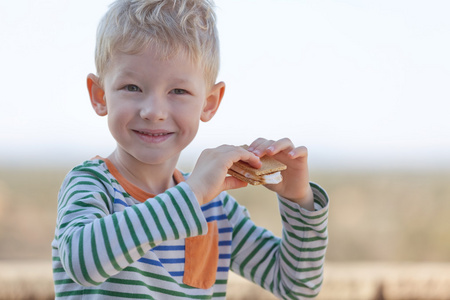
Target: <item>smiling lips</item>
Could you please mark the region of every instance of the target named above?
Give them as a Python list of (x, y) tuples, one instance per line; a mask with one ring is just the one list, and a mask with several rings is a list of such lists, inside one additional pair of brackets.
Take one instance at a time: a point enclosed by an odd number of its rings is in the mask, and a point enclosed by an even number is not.
[(164, 141), (168, 139), (173, 133), (174, 132), (162, 131), (148, 131), (134, 130), (134, 131), (140, 138), (146, 142), (155, 143), (159, 143)]

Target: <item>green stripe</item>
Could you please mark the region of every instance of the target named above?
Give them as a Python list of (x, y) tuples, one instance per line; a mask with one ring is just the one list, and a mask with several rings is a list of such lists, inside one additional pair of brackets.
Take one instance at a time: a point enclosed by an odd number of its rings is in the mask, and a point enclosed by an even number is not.
[[(321, 202), (326, 201), (325, 203), (321, 203), (324, 204), (326, 204), (321, 207), (325, 206), (328, 201), (329, 200), (327, 195), (322, 188), (318, 185), (314, 183), (310, 182), (310, 186), (321, 194), (324, 200), (321, 200)], [(314, 194), (315, 196), (315, 193)]]
[(229, 201), (230, 196), (227, 194), (226, 195), (223, 201), (223, 207), (226, 207)]
[(155, 197), (155, 199), (156, 199), (163, 210), (166, 218), (173, 231), (175, 240), (178, 240), (179, 238), (179, 233), (177, 228), (174, 222), (173, 221), (172, 217), (171, 217), (166, 204), (160, 197)]
[(96, 238), (94, 228), (94, 226), (92, 226), (91, 229), (91, 244), (94, 262), (97, 269), (97, 270), (102, 277), (107, 278), (108, 278), (108, 275), (104, 270), (100, 262), (99, 255), (98, 257), (98, 252), (96, 242)]
[(64, 279), (62, 280), (55, 280), (54, 283), (56, 285), (71, 284), (75, 283), (74, 282), (73, 280), (69, 279)]
[(232, 209), (228, 215), (227, 217), (229, 221), (230, 220), (234, 217), (234, 215), (236, 212), (239, 206), (237, 202), (236, 203), (235, 201)]
[(295, 207), (292, 206), (285, 201), (280, 201), (281, 205), (291, 210), (292, 211), (298, 212), (304, 218), (313, 220), (315, 219), (319, 219), (323, 218), (328, 214), (328, 210), (327, 210), (321, 214), (317, 215), (309, 216), (311, 215), (306, 215), (300, 210)]
[[(266, 279), (268, 275), (272, 270), (274, 263), (275, 265), (276, 260), (276, 256), (272, 256), (272, 257), (261, 278), (261, 280), (260, 285), (263, 287), (267, 286), (265, 285)], [(270, 287), (269, 288), (272, 293), (273, 293), (273, 281), (272, 279), (272, 283)]]
[(237, 255), (241, 249), (247, 242), (247, 241), (249, 238), (253, 233), (256, 229), (257, 228), (256, 226), (252, 226), (251, 228), (240, 242), (233, 252), (232, 255), (233, 257)]
[(288, 223), (291, 227), (297, 231), (304, 232), (313, 231), (321, 234), (327, 231), (327, 227), (325, 227), (320, 230), (314, 228), (310, 226), (301, 226), (289, 224), (289, 223), (285, 216), (281, 215), (281, 219), (286, 223)]
[(302, 272), (303, 270), (300, 268), (295, 266), (289, 261), (284, 252), (286, 252), (292, 257), (295, 257), (295, 262), (317, 262), (323, 260), (324, 256), (325, 255), (322, 255), (318, 257), (297, 257), (292, 253), (282, 244), (282, 251), (280, 251), (280, 255), (281, 257), (290, 268), (296, 271), (298, 271)]
[(167, 237), (165, 232), (163, 226), (162, 226), (157, 213), (155, 211), (153, 207), (148, 200), (147, 202), (146, 200), (145, 204), (153, 219), (160, 234), (162, 240), (165, 241), (167, 240)]
[(181, 209), (179, 205), (172, 194), (168, 191), (164, 192), (168, 195), (171, 201), (171, 202), (175, 209), (183, 225), (187, 235), (187, 237), (190, 237), (191, 235), (190, 229), (188, 223), (185, 218)]
[[(73, 277), (74, 280), (78, 282), (80, 282), (76, 276), (73, 268), (72, 257), (72, 253), (76, 251), (73, 250), (72, 244), (72, 240), (73, 242), (72, 236), (68, 237), (66, 237), (68, 240), (69, 257), (68, 262), (69, 260), (69, 268)], [(63, 259), (64, 261), (66, 257), (65, 257)], [(66, 254), (65, 256), (68, 254), (66, 252)]]
[[(68, 176), (73, 176), (69, 180), (64, 189), (65, 190), (64, 194), (59, 197), (61, 199), (60, 206), (64, 206), (67, 205), (67, 202), (73, 195), (73, 192), (68, 198), (67, 196), (69, 192), (73, 189), (78, 189), (82, 185), (96, 186), (99, 189), (95, 192), (100, 195), (106, 206), (111, 211), (111, 204), (108, 198), (102, 190), (105, 185), (109, 185), (109, 180), (100, 173), (93, 171), (91, 172), (98, 176), (97, 177), (89, 175), (78, 175), (72, 174)], [(75, 191), (78, 192), (91, 194), (94, 192), (91, 190), (83, 190), (79, 191)], [(86, 181), (72, 182), (81, 179), (87, 179), (91, 181)], [(64, 198), (66, 201), (63, 201)]]
[[(290, 214), (287, 212), (285, 212), (285, 214), (288, 218), (296, 221), (309, 226), (319, 227), (323, 225), (326, 221), (327, 223), (327, 218), (325, 218), (320, 222), (315, 224), (311, 224), (306, 222), (301, 218), (299, 218)], [(290, 223), (292, 222), (287, 222)]]
[[(283, 272), (285, 278), (286, 278), (294, 285), (298, 287), (307, 289), (308, 290), (314, 290), (318, 289), (321, 285), (322, 284), (322, 280), (314, 286), (313, 287), (309, 287), (308, 283), (309, 283), (321, 277), (321, 272), (317, 275), (310, 277), (302, 279), (296, 278), (292, 278), (282, 269), (281, 268), (281, 272)], [(312, 297), (317, 296), (318, 293), (310, 294), (305, 294), (298, 292), (294, 292), (291, 290), (288, 295), (288, 296), (292, 297), (293, 295), (307, 297)], [(294, 297), (295, 300), (298, 297)]]
[[(121, 271), (122, 268), (120, 267), (116, 261), (111, 248), (109, 238), (107, 232), (106, 225), (103, 218), (100, 221), (102, 231), (102, 235), (104, 239), (104, 242), (105, 248), (107, 252), (108, 257), (115, 270), (120, 271)], [(118, 230), (117, 226), (115, 229), (116, 233)], [(114, 221), (115, 214), (112, 215)]]
[(255, 281), (255, 275), (258, 269), (263, 265), (270, 255), (275, 255), (275, 250), (278, 248), (279, 244), (279, 240), (276, 244), (275, 242), (268, 251), (266, 251), (265, 255), (258, 261), (252, 269), (250, 274), (252, 278), (253, 281)]
[[(58, 227), (59, 230), (63, 229), (67, 226), (69, 226), (72, 228), (80, 227), (81, 228), (85, 226), (87, 222), (91, 222), (91, 218), (88, 218), (85, 213), (84, 215), (79, 215), (75, 217), (71, 218), (69, 222), (63, 223)], [(93, 215), (99, 219), (103, 218), (102, 217), (101, 215), (94, 213)], [(69, 213), (68, 213), (63, 217), (65, 218), (69, 215), (71, 214)], [(77, 221), (79, 222), (74, 222)], [(59, 235), (58, 238), (60, 237)]]
[(153, 300), (154, 298), (149, 295), (145, 294), (144, 294), (117, 292), (107, 290), (95, 289), (83, 289), (79, 290), (71, 291), (56, 293), (56, 297), (82, 296), (85, 295), (100, 295), (113, 297), (117, 297), (135, 299), (148, 299)]
[[(130, 266), (125, 269), (128, 273), (129, 272), (137, 273), (145, 277), (150, 278), (149, 282), (154, 280), (155, 279), (160, 281), (164, 281), (168, 283), (175, 284), (179, 285), (178, 284), (173, 277), (169, 276), (162, 275), (157, 273), (146, 271), (144, 271), (140, 269), (135, 267)], [(158, 270), (156, 269), (160, 267), (154, 267), (153, 270)]]
[(145, 252), (143, 250), (140, 245), (141, 243), (136, 233), (130, 218), (127, 210), (125, 210), (124, 209), (123, 214), (124, 217), (130, 233), (131, 237), (140, 256), (144, 256)]
[(202, 235), (203, 233), (203, 231), (201, 223), (197, 216), (194, 208), (189, 198), (186, 194), (184, 190), (179, 186), (176, 186), (176, 188), (182, 196), (188, 206), (189, 210), (191, 214), (194, 218), (195, 223), (197, 227), (198, 235)]
[[(84, 208), (94, 208), (100, 210), (104, 213), (106, 213), (99, 207), (98, 207), (97, 203), (94, 202), (98, 201), (92, 195), (88, 195), (84, 197), (83, 197), (78, 200), (73, 202), (72, 205), (73, 205)], [(89, 200), (93, 201), (93, 203), (89, 203), (82, 201), (84, 200)]]
[[(58, 202), (58, 214), (61, 213), (61, 209), (65, 208), (68, 204), (69, 200), (75, 197), (75, 195), (80, 194), (92, 193), (92, 191), (84, 190), (76, 190), (67, 195), (65, 195), (59, 198), (60, 199)], [(67, 194), (69, 192), (71, 188), (66, 191)], [(78, 187), (74, 186), (72, 187), (75, 189)]]
[(120, 230), (120, 226), (116, 214), (111, 214), (114, 226), (114, 230), (116, 234), (117, 239), (119, 243), (119, 245), (122, 251), (122, 253), (129, 264), (133, 263), (133, 260), (129, 254), (128, 249), (125, 243), (124, 239), (122, 235), (122, 231)]
[(225, 298), (226, 294), (226, 292), (216, 292), (218, 293), (214, 293), (212, 296), (212, 298)]
[(78, 249), (80, 266), (82, 273), (82, 274), (86, 281), (93, 285), (98, 285), (102, 282), (97, 282), (92, 279), (87, 271), (87, 269), (84, 256), (84, 244), (83, 240), (84, 236), (84, 230), (81, 230), (79, 241)]
[(254, 249), (242, 262), (240, 266), (240, 274), (244, 277), (245, 277), (244, 272), (244, 270), (246, 266), (260, 251), (265, 245), (268, 242), (273, 239), (268, 237), (264, 238), (262, 236), (268, 232), (265, 230), (256, 238), (255, 242), (256, 244), (259, 240), (259, 243)]
[(296, 236), (296, 234), (291, 232), (286, 232), (289, 237), (293, 239), (297, 240), (302, 243), (307, 242), (322, 241), (327, 240), (327, 237), (321, 237), (317, 236), (308, 238), (304, 238)]
[[(103, 182), (108, 183), (109, 181), (107, 177), (105, 177), (103, 172), (96, 171), (96, 170), (91, 167), (98, 167), (102, 164), (95, 164), (97, 165), (85, 166), (76, 167), (72, 170), (76, 172), (81, 172), (85, 174), (87, 175), (83, 176), (79, 175), (75, 175), (78, 177), (91, 177), (97, 180), (99, 180)], [(85, 176), (88, 175), (91, 175), (89, 176)]]
[(304, 247), (304, 244), (302, 247), (298, 246), (293, 243), (288, 239), (286, 238), (286, 234), (285, 237), (285, 242), (292, 248), (299, 252), (313, 252), (322, 251), (326, 249), (327, 247), (326, 245), (324, 246), (310, 248)]
[(61, 267), (59, 268), (55, 268), (53, 269), (53, 273), (65, 273), (65, 269)]
[(232, 235), (233, 241), (236, 236), (237, 236), (239, 232), (248, 220), (248, 218), (243, 218), (237, 226), (233, 228), (233, 233)]
[(181, 292), (150, 285), (138, 280), (123, 279), (122, 277), (121, 279), (115, 278), (110, 278), (108, 282), (117, 284), (133, 286), (141, 286), (145, 287), (149, 290), (167, 295), (178, 297), (184, 297), (192, 299), (211, 299), (211, 295), (189, 295), (185, 293)]
[[(154, 240), (154, 239), (142, 214), (139, 210), (136, 205), (133, 205), (132, 208), (134, 210), (138, 217), (142, 227), (147, 237), (147, 239), (152, 248), (155, 247)], [(145, 204), (147, 207), (147, 202), (146, 200)]]
[[(83, 212), (86, 210), (83, 208), (79, 209), (73, 210), (68, 210), (64, 213), (64, 217), (68, 216), (72, 214), (75, 214), (79, 212)], [(72, 220), (77, 220), (74, 218), (69, 221), (69, 222), (62, 224), (61, 225), (59, 228), (62, 229), (69, 224), (71, 224), (69, 223), (74, 221)], [(86, 219), (83, 214), (83, 216), (82, 219)]]

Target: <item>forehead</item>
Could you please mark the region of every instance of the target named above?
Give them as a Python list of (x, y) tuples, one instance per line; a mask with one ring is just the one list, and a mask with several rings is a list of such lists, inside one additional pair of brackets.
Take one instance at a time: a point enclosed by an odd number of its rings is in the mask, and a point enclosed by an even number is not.
[(177, 73), (179, 75), (185, 74), (198, 79), (201, 78), (205, 81), (205, 70), (199, 62), (195, 60), (185, 51), (180, 50), (169, 55), (162, 54), (153, 47), (147, 47), (138, 52), (127, 53), (119, 51), (112, 53), (105, 76), (106, 77), (113, 74), (124, 73), (143, 75), (156, 72), (163, 74)]
[(164, 57), (160, 55), (151, 48), (147, 48), (139, 53), (131, 54), (121, 52), (117, 52), (112, 56), (108, 67), (105, 73), (104, 80), (105, 84), (112, 83), (121, 78), (135, 79), (141, 81), (149, 80), (155, 83), (160, 81), (173, 82), (190, 82), (198, 86), (206, 86), (205, 74), (204, 69), (197, 63), (191, 60), (186, 53), (181, 51), (169, 57)]

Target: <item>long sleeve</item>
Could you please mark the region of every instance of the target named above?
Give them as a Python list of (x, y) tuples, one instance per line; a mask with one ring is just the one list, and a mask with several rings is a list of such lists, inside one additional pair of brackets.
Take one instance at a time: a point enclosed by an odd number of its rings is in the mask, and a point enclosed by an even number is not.
[(279, 202), (280, 211), (283, 224), (283, 234), (282, 238), (275, 237), (272, 233), (254, 224), (248, 217), (244, 208), (234, 204), (235, 208), (229, 207), (232, 224), (234, 224), (231, 269), (235, 272), (267, 289), (275, 295), (284, 299), (298, 299), (315, 297), (320, 290), (323, 277), (323, 267), (327, 243), (328, 198), (324, 191), (315, 184), (311, 184), (314, 194), (316, 211), (312, 212), (303, 209), (298, 205), (280, 197)]
[[(75, 170), (67, 177), (59, 193), (57, 227), (53, 247), (58, 249), (61, 262), (65, 270), (74, 281), (81, 285), (92, 286), (98, 285), (119, 272), (140, 258), (151, 249), (165, 241), (179, 239), (204, 234), (207, 230), (207, 224), (200, 207), (188, 185), (183, 182), (163, 193), (142, 203), (131, 205), (125, 202), (126, 195), (114, 188), (109, 179), (95, 169), (82, 167)], [(118, 212), (117, 207), (124, 207)]]

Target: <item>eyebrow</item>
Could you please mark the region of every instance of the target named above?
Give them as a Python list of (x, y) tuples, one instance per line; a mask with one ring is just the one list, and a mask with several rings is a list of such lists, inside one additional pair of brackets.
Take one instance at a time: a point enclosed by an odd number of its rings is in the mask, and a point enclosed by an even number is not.
[(139, 75), (138, 72), (134, 71), (130, 69), (126, 69), (124, 68), (122, 69), (118, 69), (116, 72), (117, 76), (134, 76)]

